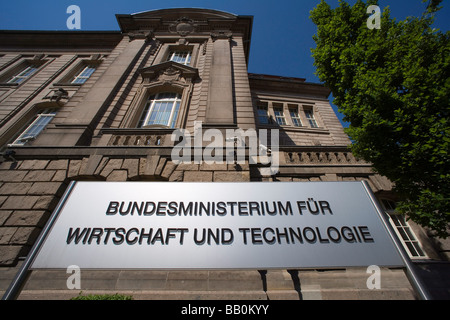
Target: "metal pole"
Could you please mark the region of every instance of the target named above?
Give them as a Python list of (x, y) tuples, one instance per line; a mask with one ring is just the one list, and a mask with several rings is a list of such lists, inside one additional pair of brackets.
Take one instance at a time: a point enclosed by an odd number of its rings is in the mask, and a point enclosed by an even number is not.
[(406, 275), (411, 284), (416, 291), (419, 296), (422, 300), (432, 300), (432, 297), (423, 283), (419, 276), (417, 272), (417, 268), (411, 261), (403, 246), (392, 227), (385, 214), (375, 197), (367, 182), (363, 180), (362, 183), (372, 202), (377, 212), (389, 234), (406, 267)]
[(40, 249), (41, 245), (43, 244), (48, 233), (52, 227), (58, 216), (67, 198), (73, 189), (76, 183), (75, 181), (71, 181), (69, 185), (63, 196), (49, 219), (37, 240), (34, 244), (26, 259), (20, 268), (15, 277), (6, 291), (3, 296), (1, 300), (13, 300), (17, 298), (25, 282), (28, 277), (30, 272), (29, 268)]

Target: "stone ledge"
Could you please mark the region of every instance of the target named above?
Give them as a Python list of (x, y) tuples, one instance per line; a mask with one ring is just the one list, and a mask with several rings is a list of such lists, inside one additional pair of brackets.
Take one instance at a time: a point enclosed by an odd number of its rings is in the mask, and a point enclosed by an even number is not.
[[(184, 291), (180, 290), (174, 291), (133, 291), (129, 290), (123, 291), (87, 290), (83, 290), (82, 295), (97, 294), (113, 294), (117, 293), (132, 296), (134, 300), (267, 300), (267, 294), (263, 291)], [(80, 290), (23, 290), (17, 300), (68, 300), (79, 295)], [(3, 296), (5, 292), (0, 292)]]

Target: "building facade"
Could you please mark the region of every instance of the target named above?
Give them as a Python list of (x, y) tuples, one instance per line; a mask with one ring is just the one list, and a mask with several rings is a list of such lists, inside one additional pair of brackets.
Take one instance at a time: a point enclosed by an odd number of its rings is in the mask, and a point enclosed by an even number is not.
[[(443, 297), (449, 293), (447, 272), (449, 243), (429, 236), (425, 230), (395, 214), (395, 195), (389, 180), (375, 173), (370, 164), (354, 157), (348, 147), (350, 142), (329, 103), (330, 90), (320, 84), (308, 82), (304, 79), (251, 73), (247, 71), (252, 31), (252, 17), (205, 9), (167, 9), (128, 15), (117, 15), (120, 32), (88, 32), (0, 31), (0, 144), (3, 156), (0, 168), (0, 291), (4, 291), (71, 181), (166, 181), (170, 183), (191, 181), (200, 182), (355, 181), (366, 180), (388, 213), (407, 251), (429, 278), (436, 296)], [(383, 268), (382, 273), (382, 289), (368, 290), (366, 269), (331, 270), (270, 270), (198, 271), (84, 272), (84, 290), (133, 292), (136, 297), (155, 299), (159, 298), (334, 299), (342, 298), (359, 299), (415, 299), (416, 295), (402, 270)], [(180, 128), (193, 133), (199, 126), (203, 131), (214, 129), (226, 134), (227, 130), (253, 130), (269, 134), (264, 139), (268, 148), (275, 147), (269, 133), (274, 129), (279, 133), (277, 171), (267, 171), (267, 164), (249, 161), (248, 148), (242, 144), (247, 156), (240, 162), (197, 163), (191, 160), (181, 164), (173, 161), (172, 150), (178, 142), (171, 135)], [(22, 293), (21, 298), (40, 298), (39, 292), (45, 290), (60, 298), (78, 294), (67, 289), (65, 272), (34, 272)]]

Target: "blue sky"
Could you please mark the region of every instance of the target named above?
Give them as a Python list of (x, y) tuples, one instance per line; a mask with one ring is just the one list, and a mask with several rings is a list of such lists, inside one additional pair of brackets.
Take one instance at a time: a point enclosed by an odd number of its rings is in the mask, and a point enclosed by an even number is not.
[[(221, 10), (240, 15), (250, 15), (254, 16), (252, 39), (248, 71), (252, 73), (257, 73), (304, 78), (310, 82), (320, 82), (316, 76), (310, 49), (315, 46), (312, 36), (317, 30), (309, 18), (309, 12), (321, 1), (317, 0), (166, 0), (22, 0), (0, 0), (0, 29), (17, 30), (68, 30), (65, 23), (70, 15), (66, 13), (67, 7), (71, 5), (78, 5), (81, 10), (81, 30), (119, 30), (115, 14), (130, 14), (145, 11), (167, 8), (186, 7), (205, 8)], [(420, 0), (378, 0), (381, 11), (389, 5), (391, 12), (391, 16), (401, 20), (410, 15), (419, 16), (424, 10), (427, 5)], [(450, 22), (450, 5), (444, 1), (444, 8), (437, 14), (435, 26), (443, 31), (449, 30)], [(338, 6), (338, 0), (327, 0), (332, 7)], [(355, 0), (347, 1), (352, 4)]]

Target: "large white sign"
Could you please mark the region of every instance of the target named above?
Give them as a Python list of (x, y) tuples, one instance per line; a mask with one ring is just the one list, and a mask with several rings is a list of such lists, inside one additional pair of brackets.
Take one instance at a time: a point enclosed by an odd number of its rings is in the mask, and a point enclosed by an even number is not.
[(123, 269), (220, 269), (320, 268), (363, 266), (375, 265), (384, 266), (405, 266), (380, 218), (363, 184), (358, 182), (262, 183), (186, 183), (150, 182), (77, 182), (71, 191), (32, 265), (32, 269), (43, 268), (66, 268), (72, 264), (82, 268)]

